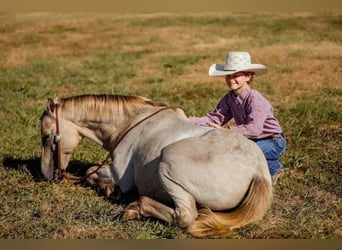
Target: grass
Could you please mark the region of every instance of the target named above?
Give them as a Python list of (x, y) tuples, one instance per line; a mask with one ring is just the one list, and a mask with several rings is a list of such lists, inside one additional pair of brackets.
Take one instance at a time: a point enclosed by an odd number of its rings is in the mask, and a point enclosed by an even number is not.
[[(189, 115), (202, 115), (214, 108), (217, 102), (227, 91), (223, 79), (207, 77), (207, 71), (210, 64), (223, 62), (226, 50), (248, 50), (254, 62), (266, 64), (270, 73), (256, 78), (253, 87), (263, 93), (271, 102), (281, 123), (288, 141), (288, 149), (282, 160), (286, 175), (275, 188), (273, 205), (262, 221), (243, 228), (224, 237), (230, 239), (342, 239), (341, 183), (342, 87), (342, 40), (342, 17), (340, 13), (275, 13), (139, 14), (129, 15), (68, 13), (24, 13), (20, 14), (0, 13), (0, 139), (0, 180), (2, 184), (0, 195), (2, 199), (0, 207), (0, 239), (40, 239), (44, 238), (93, 239), (113, 238), (118, 239), (186, 239), (192, 237), (179, 229), (153, 219), (145, 219), (138, 221), (121, 221), (122, 212), (132, 196), (115, 199), (109, 199), (86, 186), (64, 181), (58, 184), (40, 181), (40, 137), (39, 118), (49, 97), (96, 93), (140, 95), (180, 107)], [(74, 154), (70, 170), (81, 169), (105, 158), (105, 151), (89, 140), (84, 140)]]

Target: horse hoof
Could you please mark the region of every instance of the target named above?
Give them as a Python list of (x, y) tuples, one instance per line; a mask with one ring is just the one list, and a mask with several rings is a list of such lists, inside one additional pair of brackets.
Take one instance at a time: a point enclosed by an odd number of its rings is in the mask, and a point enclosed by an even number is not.
[(137, 210), (133, 210), (129, 209), (127, 210), (125, 210), (123, 217), (123, 219), (128, 220), (135, 219), (139, 219), (140, 217), (140, 215)]
[(140, 218), (139, 207), (140, 209), (139, 202), (135, 201), (130, 204), (129, 205), (125, 210), (123, 217), (123, 218), (127, 220), (130, 219), (138, 219)]
[(102, 182), (99, 182), (98, 187), (98, 188), (104, 192), (107, 198), (110, 197), (111, 197), (111, 196), (114, 192), (115, 190), (114, 185)]

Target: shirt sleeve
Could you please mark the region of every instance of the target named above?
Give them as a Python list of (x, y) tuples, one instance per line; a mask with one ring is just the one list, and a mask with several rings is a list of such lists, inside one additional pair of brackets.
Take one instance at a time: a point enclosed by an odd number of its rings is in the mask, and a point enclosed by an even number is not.
[(209, 122), (214, 123), (221, 126), (231, 119), (232, 119), (232, 113), (229, 106), (227, 99), (229, 98), (227, 93), (227, 95), (222, 98), (217, 105), (214, 111), (207, 113), (205, 116), (201, 117), (189, 117), (189, 119), (192, 123), (197, 125), (206, 126)]

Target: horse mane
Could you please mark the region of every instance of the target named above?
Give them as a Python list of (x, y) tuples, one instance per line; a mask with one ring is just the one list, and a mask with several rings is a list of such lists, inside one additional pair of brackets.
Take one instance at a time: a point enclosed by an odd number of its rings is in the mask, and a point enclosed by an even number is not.
[(140, 112), (143, 107), (150, 106), (159, 106), (163, 107), (168, 106), (167, 104), (153, 101), (149, 99), (139, 96), (112, 95), (100, 94), (97, 95), (93, 94), (89, 94), (87, 95), (82, 95), (64, 98), (59, 99), (59, 103), (64, 116), (70, 119), (75, 121), (79, 121), (86, 120), (94, 122), (107, 121), (114, 121), (116, 117), (119, 117), (124, 114), (136, 114)]

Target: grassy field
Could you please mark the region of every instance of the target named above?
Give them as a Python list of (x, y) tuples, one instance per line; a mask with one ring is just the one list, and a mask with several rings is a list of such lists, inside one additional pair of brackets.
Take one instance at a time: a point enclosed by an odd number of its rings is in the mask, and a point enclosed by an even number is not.
[[(40, 135), (39, 118), (47, 103), (48, 97), (103, 93), (116, 94), (141, 95), (182, 108), (189, 115), (203, 115), (214, 108), (218, 100), (227, 91), (223, 78), (209, 78), (207, 71), (211, 63), (223, 63), (226, 50), (245, 50), (250, 52), (255, 63), (263, 63), (269, 67), (269, 73), (256, 78), (253, 87), (263, 93), (271, 102), (281, 123), (288, 141), (288, 149), (282, 161), (287, 174), (274, 189), (274, 204), (261, 222), (243, 228), (224, 237), (230, 239), (342, 239), (342, 185), (342, 69), (342, 13), (270, 13), (140, 14), (130, 15), (66, 13), (24, 13), (18, 14), (0, 13), (0, 182), (0, 239), (42, 238), (153, 239), (169, 238), (176, 239), (192, 238), (181, 230), (152, 219), (144, 219), (140, 221), (121, 221), (121, 215), (127, 203), (126, 199), (110, 200), (88, 187), (64, 181), (60, 183), (48, 183), (40, 180)], [(105, 156), (104, 149), (85, 139), (75, 153), (71, 166), (75, 168), (85, 166), (102, 160)]]

